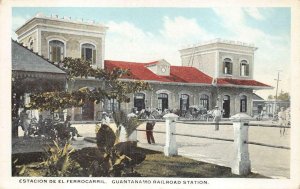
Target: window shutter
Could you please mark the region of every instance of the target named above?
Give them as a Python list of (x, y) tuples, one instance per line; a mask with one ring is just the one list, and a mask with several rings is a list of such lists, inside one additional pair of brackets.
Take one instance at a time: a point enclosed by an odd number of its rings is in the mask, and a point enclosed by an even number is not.
[(60, 47), (61, 55), (60, 53), (61, 57), (60, 55), (60, 61), (63, 61), (64, 57), (64, 46), (62, 47)]
[(249, 76), (249, 64), (247, 64), (246, 67), (246, 76)]
[(49, 46), (49, 58), (51, 62), (53, 60), (52, 55), (52, 46)]
[(84, 60), (84, 50), (86, 49), (82, 48), (81, 49), (81, 59)]
[(56, 55), (56, 62), (60, 62), (61, 60), (61, 54), (62, 48), (60, 47), (56, 47), (56, 52), (57, 50)]
[(93, 56), (92, 54), (93, 58), (92, 63), (95, 64), (96, 64), (96, 50), (93, 50)]
[(57, 62), (56, 56), (57, 58), (57, 52), (56, 47), (52, 46), (52, 60), (53, 62)]
[(245, 65), (241, 64), (240, 65), (240, 76), (243, 76), (243, 66)]
[(228, 63), (228, 73), (227, 71), (228, 74), (232, 74), (232, 63), (230, 63), (232, 62)]

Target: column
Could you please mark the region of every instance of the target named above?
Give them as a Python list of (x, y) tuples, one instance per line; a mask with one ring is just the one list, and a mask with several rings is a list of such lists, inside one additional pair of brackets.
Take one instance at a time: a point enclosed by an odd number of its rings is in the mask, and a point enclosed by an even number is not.
[(251, 171), (251, 164), (249, 156), (248, 146), (249, 145), (245, 143), (248, 142), (248, 126), (245, 126), (245, 123), (249, 123), (249, 121), (253, 118), (248, 115), (244, 113), (239, 113), (229, 118), (233, 122), (234, 136), (234, 158), (232, 162), (232, 166), (231, 167), (232, 173), (239, 175), (248, 175)]
[(179, 117), (175, 114), (173, 113), (169, 113), (163, 116), (163, 117), (166, 121), (166, 141), (164, 149), (164, 152), (165, 156), (173, 156), (178, 154), (177, 146), (176, 141), (176, 135), (175, 137), (176, 131), (176, 121), (178, 118)]

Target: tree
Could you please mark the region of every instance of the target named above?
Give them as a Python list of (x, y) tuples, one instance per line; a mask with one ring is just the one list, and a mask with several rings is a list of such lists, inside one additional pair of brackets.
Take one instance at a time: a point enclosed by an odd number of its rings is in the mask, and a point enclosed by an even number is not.
[[(288, 92), (285, 92), (281, 90), (279, 94), (280, 95), (277, 95), (277, 100), (282, 101), (289, 101), (290, 100), (290, 96)], [(275, 94), (273, 97), (273, 95), (269, 95), (268, 98), (268, 100), (271, 100), (276, 99), (276, 98)]]
[(289, 101), (290, 100), (290, 96), (288, 92), (285, 92), (281, 90), (280, 94), (278, 95), (277, 100), (285, 101)]
[(77, 58), (72, 58), (68, 57), (63, 60), (63, 62), (55, 66), (59, 67), (67, 73), (67, 80), (70, 81), (74, 80), (77, 77), (93, 77), (98, 80), (103, 81), (104, 85), (101, 87), (91, 89), (87, 87), (82, 88), (78, 90), (70, 91), (57, 91), (51, 92), (37, 93), (31, 94), (31, 101), (29, 105), (31, 109), (48, 110), (52, 111), (64, 109), (74, 107), (79, 107), (83, 106), (86, 101), (91, 101), (96, 103), (100, 103), (106, 99), (116, 99), (119, 103), (124, 102), (129, 102), (129, 97), (126, 95), (128, 94), (141, 91), (150, 89), (149, 84), (143, 81), (123, 81), (119, 79), (125, 76), (130, 76), (130, 71), (123, 69), (115, 68), (111, 70), (107, 70), (98, 68), (94, 69), (91, 65), (89, 61), (85, 61), (81, 59)]
[(268, 95), (268, 100), (272, 100), (273, 99), (273, 95)]

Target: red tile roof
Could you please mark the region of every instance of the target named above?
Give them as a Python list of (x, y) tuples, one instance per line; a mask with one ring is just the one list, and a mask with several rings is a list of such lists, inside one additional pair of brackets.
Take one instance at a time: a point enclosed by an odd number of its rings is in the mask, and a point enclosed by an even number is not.
[(217, 80), (217, 84), (222, 85), (232, 85), (245, 86), (249, 86), (266, 87), (272, 87), (270, 86), (265, 84), (254, 80), (244, 80), (238, 79), (222, 78), (218, 78)]
[(197, 69), (193, 67), (179, 66), (171, 66), (170, 70), (170, 74), (171, 78), (172, 76), (176, 78), (176, 82), (180, 82), (183, 81), (189, 83), (200, 83), (211, 84), (212, 82), (212, 78)]
[[(170, 66), (170, 76), (163, 76), (157, 75), (148, 69), (147, 66), (159, 63), (157, 61), (146, 63), (129, 62), (121, 61), (105, 60), (105, 69), (111, 70), (114, 68), (129, 69), (132, 75), (128, 76), (124, 76), (123, 78), (130, 79), (145, 80), (149, 81), (168, 82), (192, 83), (207, 84), (212, 84), (212, 78), (197, 69), (193, 67), (179, 66)], [(229, 79), (229, 78), (217, 78), (217, 84), (223, 86), (229, 85), (242, 86), (268, 87), (272, 87), (270, 86), (254, 80)]]
[(211, 84), (212, 78), (197, 69), (193, 67), (177, 66), (171, 66), (170, 69), (170, 76), (163, 76), (157, 75), (151, 71), (145, 66), (147, 66), (151, 64), (155, 64), (155, 62), (147, 63), (143, 63), (129, 62), (119, 61), (105, 60), (105, 69), (111, 70), (116, 67), (124, 69), (129, 69), (132, 75), (128, 76), (124, 76), (123, 78), (133, 79), (144, 80), (158, 81), (165, 82), (171, 82), (192, 83), (198, 83)]
[(147, 68), (146, 69), (145, 64), (142, 63), (130, 62), (119, 61), (105, 60), (105, 69), (112, 70), (112, 69), (118, 67), (116, 68), (126, 69), (130, 70), (131, 74), (130, 76), (124, 76), (123, 78), (131, 79), (144, 80), (152, 80), (156, 81), (169, 82), (169, 80), (168, 79), (155, 74)]

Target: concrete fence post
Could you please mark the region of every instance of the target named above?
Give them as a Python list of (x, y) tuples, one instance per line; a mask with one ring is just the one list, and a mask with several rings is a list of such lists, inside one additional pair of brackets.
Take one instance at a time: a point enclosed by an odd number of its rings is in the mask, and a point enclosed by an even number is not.
[(251, 171), (251, 164), (249, 156), (248, 146), (249, 145), (245, 143), (248, 142), (248, 126), (245, 126), (245, 123), (247, 123), (253, 118), (248, 115), (244, 113), (239, 113), (229, 118), (233, 122), (234, 136), (234, 156), (231, 168), (231, 170), (233, 174), (242, 175), (248, 175)]
[(173, 113), (169, 113), (163, 116), (163, 117), (166, 121), (165, 120), (166, 128), (166, 143), (164, 148), (164, 152), (165, 156), (170, 156), (177, 155), (178, 153), (176, 141), (176, 136), (174, 135), (176, 132), (176, 120), (177, 120), (179, 116)]

